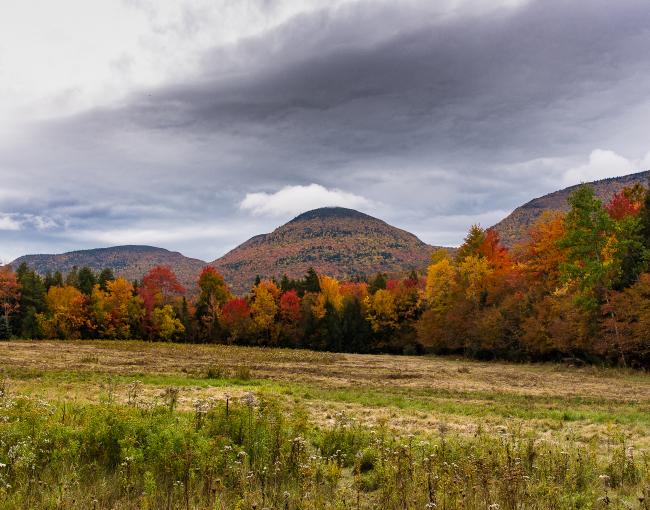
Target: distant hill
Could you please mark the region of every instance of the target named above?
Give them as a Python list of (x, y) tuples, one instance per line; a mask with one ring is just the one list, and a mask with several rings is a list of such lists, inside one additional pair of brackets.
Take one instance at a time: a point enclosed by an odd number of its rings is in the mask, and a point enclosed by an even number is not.
[(86, 266), (96, 271), (106, 268), (111, 268), (117, 276), (121, 276), (131, 280), (141, 279), (151, 268), (160, 265), (168, 266), (173, 269), (181, 283), (188, 288), (192, 288), (196, 283), (198, 276), (207, 263), (197, 259), (186, 257), (179, 253), (160, 248), (148, 246), (128, 245), (105, 248), (75, 251), (56, 255), (50, 254), (26, 255), (15, 260), (10, 264), (15, 268), (24, 262), (41, 274), (58, 271), (66, 274), (75, 266), (80, 268)]
[(281, 277), (284, 273), (291, 278), (302, 277), (311, 266), (319, 273), (343, 279), (359, 276), (371, 276), (379, 271), (390, 273), (403, 272), (412, 269), (426, 267), (435, 248), (426, 244), (410, 233), (392, 226), (381, 220), (355, 210), (338, 207), (326, 207), (305, 212), (268, 234), (255, 236), (212, 263), (224, 276), (238, 293), (249, 289), (257, 274), (263, 277)]
[[(580, 185), (575, 185), (537, 198), (517, 208), (509, 215), (491, 228), (497, 232), (503, 244), (510, 247), (526, 239), (530, 228), (544, 211), (569, 211), (569, 206), (567, 201), (572, 192), (576, 190)], [(638, 173), (595, 181), (590, 183), (594, 188), (596, 195), (605, 203), (609, 201), (613, 195), (625, 187), (637, 184), (647, 185), (650, 170)]]
[[(380, 271), (392, 274), (425, 268), (435, 247), (426, 244), (410, 233), (359, 211), (338, 207), (326, 207), (305, 212), (270, 233), (255, 236), (223, 256), (210, 263), (222, 273), (235, 292), (244, 293), (249, 289), (257, 275), (264, 277), (281, 277), (284, 273), (291, 278), (301, 278), (311, 266), (319, 273), (345, 279), (361, 276), (371, 276)], [(118, 275), (131, 280), (140, 279), (152, 268), (158, 265), (169, 266), (174, 270), (182, 284), (190, 289), (195, 286), (198, 275), (208, 263), (160, 248), (131, 245), (76, 251), (55, 255), (26, 255), (10, 263), (14, 268), (24, 262), (41, 274), (51, 271), (69, 272), (74, 266), (80, 267), (87, 266), (97, 271), (109, 266)], [(504, 245), (510, 247), (525, 239), (532, 224), (547, 210), (568, 211), (567, 199), (578, 186), (572, 186), (535, 199), (517, 208), (508, 216), (491, 228), (497, 231)], [(647, 185), (650, 170), (639, 173), (592, 182), (597, 196), (605, 202), (624, 187), (638, 183)], [(451, 253), (456, 249), (446, 247)]]

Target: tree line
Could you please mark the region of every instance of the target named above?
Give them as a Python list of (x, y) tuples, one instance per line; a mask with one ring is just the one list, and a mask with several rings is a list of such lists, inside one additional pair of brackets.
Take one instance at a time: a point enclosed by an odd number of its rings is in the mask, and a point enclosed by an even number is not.
[(246, 296), (234, 296), (221, 275), (212, 266), (203, 269), (191, 298), (169, 267), (155, 267), (141, 281), (130, 282), (106, 269), (97, 274), (87, 268), (42, 276), (23, 264), (14, 272), (8, 267), (0, 269), (0, 338), (90, 338), (158, 340), (297, 347), (348, 352), (455, 353), (477, 357), (531, 360), (568, 358), (648, 367), (650, 363), (650, 193), (640, 184), (621, 190), (606, 205), (596, 198), (591, 186), (583, 185), (571, 195), (569, 213), (547, 212), (531, 227), (527, 240), (509, 250), (502, 245), (495, 231), (473, 226), (455, 255), (443, 250), (435, 252), (425, 274), (414, 272), (395, 279), (379, 273), (372, 280), (340, 281), (311, 270), (302, 279), (257, 280)]

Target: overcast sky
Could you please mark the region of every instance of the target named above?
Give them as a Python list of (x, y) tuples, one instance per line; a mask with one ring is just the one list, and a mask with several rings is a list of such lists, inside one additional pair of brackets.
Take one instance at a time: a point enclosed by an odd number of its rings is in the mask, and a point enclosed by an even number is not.
[(122, 244), (152, 244), (211, 261), (255, 234), (269, 231), (303, 211), (328, 204), (356, 208), (411, 231), (430, 244), (457, 245), (473, 222), (489, 227), (527, 200), (570, 184), (650, 169), (650, 10), (647, 0), (424, 0), (420, 1), (274, 0), (198, 0), (191, 2), (152, 0), (24, 0), (4, 3), (0, 11), (0, 262), (28, 253), (49, 253)]

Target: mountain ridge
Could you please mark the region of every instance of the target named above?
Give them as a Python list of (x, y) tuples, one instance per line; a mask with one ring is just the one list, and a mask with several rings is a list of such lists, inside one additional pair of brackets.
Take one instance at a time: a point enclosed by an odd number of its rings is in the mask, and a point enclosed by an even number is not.
[(507, 216), (490, 228), (497, 232), (503, 245), (509, 248), (527, 239), (529, 230), (535, 222), (546, 211), (556, 211), (565, 212), (569, 210), (568, 199), (572, 192), (584, 184), (591, 185), (594, 189), (595, 194), (603, 203), (607, 203), (614, 194), (626, 187), (638, 184), (647, 185), (650, 174), (650, 169), (622, 176), (606, 178), (570, 186), (535, 198), (516, 208)]
[(131, 280), (139, 280), (152, 268), (159, 265), (170, 266), (175, 272), (180, 282), (188, 289), (196, 285), (196, 279), (207, 262), (185, 256), (179, 252), (157, 247), (145, 245), (121, 245), (110, 247), (76, 250), (59, 254), (33, 254), (21, 256), (9, 264), (15, 269), (23, 262), (41, 274), (58, 271), (65, 273), (69, 272), (75, 266), (79, 268), (85, 266), (96, 271), (106, 268), (112, 269), (117, 276), (121, 276)]
[[(379, 271), (391, 274), (403, 273), (412, 269), (424, 269), (428, 263), (432, 252), (440, 247), (428, 245), (411, 233), (360, 211), (341, 207), (324, 207), (303, 212), (271, 232), (254, 236), (222, 256), (210, 262), (184, 256), (181, 252), (145, 245), (125, 245), (85, 250), (76, 250), (60, 254), (33, 254), (20, 257), (9, 264), (15, 268), (24, 261), (42, 275), (49, 271), (69, 272), (73, 266), (81, 267), (86, 266), (97, 271), (109, 266), (118, 275), (133, 280), (140, 279), (152, 268), (158, 265), (167, 265), (175, 271), (181, 283), (188, 289), (195, 288), (198, 275), (205, 266), (210, 265), (220, 270), (229, 284), (238, 293), (246, 293), (257, 275), (264, 278), (279, 277), (285, 274), (292, 278), (302, 277), (311, 266), (319, 273), (341, 278), (369, 277)], [(489, 229), (496, 230), (504, 246), (511, 247), (526, 239), (531, 225), (546, 211), (568, 211), (568, 196), (581, 185), (573, 185), (533, 199), (518, 207), (510, 214)], [(603, 179), (587, 183), (593, 186), (597, 197), (606, 202), (619, 190), (635, 184), (647, 185), (650, 170), (627, 175)], [(456, 248), (444, 248), (453, 253)]]

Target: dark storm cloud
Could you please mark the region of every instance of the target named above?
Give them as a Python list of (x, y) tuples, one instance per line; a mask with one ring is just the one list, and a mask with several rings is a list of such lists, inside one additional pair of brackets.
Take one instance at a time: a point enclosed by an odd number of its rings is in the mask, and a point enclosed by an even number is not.
[[(421, 234), (428, 242), (457, 242), (473, 216), (486, 225), (532, 197), (564, 186), (562, 175), (571, 166), (582, 164), (594, 149), (605, 148), (635, 158), (650, 150), (646, 127), (650, 109), (647, 92), (650, 88), (650, 10), (645, 1), (584, 1), (541, 0), (510, 8), (471, 10), (443, 18), (426, 4), (367, 2), (300, 15), (272, 31), (229, 47), (205, 53), (200, 74), (179, 78), (174, 84), (133, 95), (123, 104), (47, 124), (21, 147), (8, 152), (1, 161), (25, 177), (43, 182), (45, 202), (22, 204), (16, 211), (46, 216), (82, 231), (176, 228), (196, 224), (224, 226), (214, 241), (178, 238), (173, 247), (207, 259), (253, 234), (279, 223), (273, 218), (249, 219), (237, 206), (248, 192), (274, 192), (284, 186), (317, 183), (367, 197), (371, 212)], [(13, 201), (0, 195), (1, 211)], [(37, 154), (27, 148), (38, 140)]]

